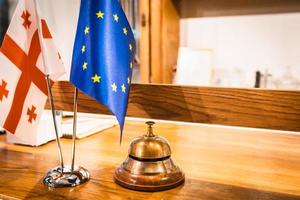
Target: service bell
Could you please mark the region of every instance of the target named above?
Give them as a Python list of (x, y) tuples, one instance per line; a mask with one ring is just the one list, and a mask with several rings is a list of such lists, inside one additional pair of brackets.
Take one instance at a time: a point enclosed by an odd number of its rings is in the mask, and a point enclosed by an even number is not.
[(167, 140), (162, 137), (155, 135), (152, 127), (155, 123), (150, 121), (145, 123), (149, 126), (146, 135), (135, 138), (132, 142), (129, 148), (129, 155), (120, 167), (116, 169), (114, 176), (114, 181), (118, 184), (124, 187), (135, 190), (144, 191), (160, 191), (170, 189), (180, 185), (184, 183), (185, 177), (183, 172), (173, 162), (171, 158), (171, 151), (170, 146)]

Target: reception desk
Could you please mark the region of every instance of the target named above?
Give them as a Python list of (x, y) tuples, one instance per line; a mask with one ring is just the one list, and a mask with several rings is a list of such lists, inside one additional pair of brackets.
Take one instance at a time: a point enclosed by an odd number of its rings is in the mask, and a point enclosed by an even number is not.
[[(172, 148), (172, 157), (176, 164), (180, 166), (186, 175), (185, 184), (175, 189), (154, 193), (138, 192), (125, 189), (115, 184), (112, 177), (115, 169), (123, 162), (127, 155), (127, 149), (132, 139), (145, 133), (147, 128), (143, 121), (138, 120), (127, 120), (124, 131), (123, 144), (119, 146), (119, 127), (115, 127), (78, 141), (76, 163), (90, 170), (92, 178), (89, 182), (75, 188), (50, 189), (44, 186), (42, 182), (45, 174), (48, 170), (58, 164), (56, 143), (52, 142), (37, 148), (6, 144), (4, 135), (0, 136), (0, 199), (111, 199), (115, 200), (122, 199), (143, 199), (147, 200), (190, 199), (240, 199), (244, 200), (249, 199), (257, 200), (262, 199), (300, 199), (300, 135), (289, 134), (285, 132), (257, 129), (242, 128), (195, 124), (187, 124), (168, 122), (157, 122), (154, 131), (169, 140)], [(71, 139), (62, 139), (63, 153), (67, 163), (70, 163), (71, 151)]]

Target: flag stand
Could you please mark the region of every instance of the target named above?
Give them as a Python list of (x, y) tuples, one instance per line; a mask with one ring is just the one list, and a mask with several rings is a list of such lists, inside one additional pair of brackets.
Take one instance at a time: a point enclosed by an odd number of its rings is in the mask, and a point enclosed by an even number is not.
[(74, 114), (73, 127), (72, 150), (72, 166), (65, 166), (63, 160), (61, 146), (57, 126), (55, 113), (55, 109), (52, 91), (50, 83), (49, 75), (46, 76), (47, 81), (48, 91), (49, 97), (52, 113), (55, 130), (57, 146), (59, 154), (60, 165), (50, 170), (47, 174), (43, 181), (46, 186), (56, 188), (69, 187), (73, 187), (77, 186), (86, 182), (90, 179), (90, 174), (87, 170), (82, 167), (75, 167), (74, 162), (75, 164), (75, 148), (76, 136), (77, 114), (77, 107), (78, 91), (77, 87), (75, 90), (74, 99)]

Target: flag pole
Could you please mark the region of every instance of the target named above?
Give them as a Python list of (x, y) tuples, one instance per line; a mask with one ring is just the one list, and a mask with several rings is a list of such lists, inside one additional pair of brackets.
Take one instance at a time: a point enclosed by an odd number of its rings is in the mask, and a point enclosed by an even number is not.
[(72, 161), (71, 168), (71, 172), (72, 174), (74, 170), (75, 160), (75, 156), (76, 140), (76, 135), (77, 119), (77, 108), (78, 92), (78, 88), (75, 88), (74, 97), (74, 102), (73, 113), (74, 111), (73, 118), (73, 128), (72, 145)]
[[(55, 107), (53, 97), (52, 90), (50, 82), (50, 76), (48, 73), (46, 76), (47, 87), (48, 89), (48, 95), (50, 102), (52, 114), (55, 131), (56, 138), (56, 142), (58, 150), (59, 157), (61, 169), (61, 173), (63, 173), (64, 169), (64, 163), (63, 159), (61, 146), (59, 137), (57, 125), (55, 111)], [(37, 3), (36, 0), (34, 0), (34, 6), (36, 14), (36, 18), (38, 31), (39, 40), (42, 41), (41, 33), (41, 29), (40, 24), (39, 15), (37, 7)], [(43, 62), (44, 68), (45, 66), (45, 56), (43, 52), (42, 51)], [(41, 49), (43, 49), (43, 47), (41, 44)]]
[[(48, 91), (51, 107), (56, 136), (56, 141), (58, 148), (60, 163), (61, 166), (56, 167), (50, 170), (46, 175), (43, 182), (49, 187), (57, 188), (58, 187), (73, 187), (77, 186), (86, 182), (90, 179), (90, 175), (89, 171), (82, 167), (78, 167), (74, 170), (75, 152), (76, 126), (77, 120), (77, 102), (78, 90), (75, 90), (75, 98), (74, 108), (75, 106), (74, 115), (75, 118), (74, 123), (75, 123), (73, 137), (72, 163), (72, 168), (69, 166), (65, 166), (64, 164), (61, 145), (57, 127), (54, 103), (49, 74), (46, 69), (47, 75), (46, 77), (47, 81)], [(34, 3), (36, 14), (37, 25), (39, 33), (39, 38), (41, 42), (44, 39), (40, 36), (42, 35), (40, 24), (40, 20), (38, 16), (37, 1), (38, 0), (34, 0)], [(43, 52), (42, 53), (44, 67), (45, 65), (45, 56)], [(40, 47), (43, 49), (43, 42)]]
[(64, 163), (62, 154), (62, 150), (59, 137), (58, 131), (56, 118), (55, 111), (55, 107), (53, 97), (52, 89), (51, 87), (49, 75), (46, 76), (47, 81), (48, 91), (49, 97), (51, 108), (53, 120), (55, 131), (56, 139), (56, 143), (58, 148), (59, 158), (62, 172), (63, 174), (64, 167)]

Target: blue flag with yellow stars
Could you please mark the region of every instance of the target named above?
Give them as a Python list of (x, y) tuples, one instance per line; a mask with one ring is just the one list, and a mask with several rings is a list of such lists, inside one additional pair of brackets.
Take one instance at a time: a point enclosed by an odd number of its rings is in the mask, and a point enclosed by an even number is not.
[(73, 53), (70, 80), (73, 85), (86, 94), (95, 99), (110, 109), (117, 119), (119, 123), (121, 132), (121, 139), (126, 114), (132, 73), (135, 50), (135, 45), (134, 36), (125, 14), (118, 0), (82, 0), (81, 3), (79, 19)]

